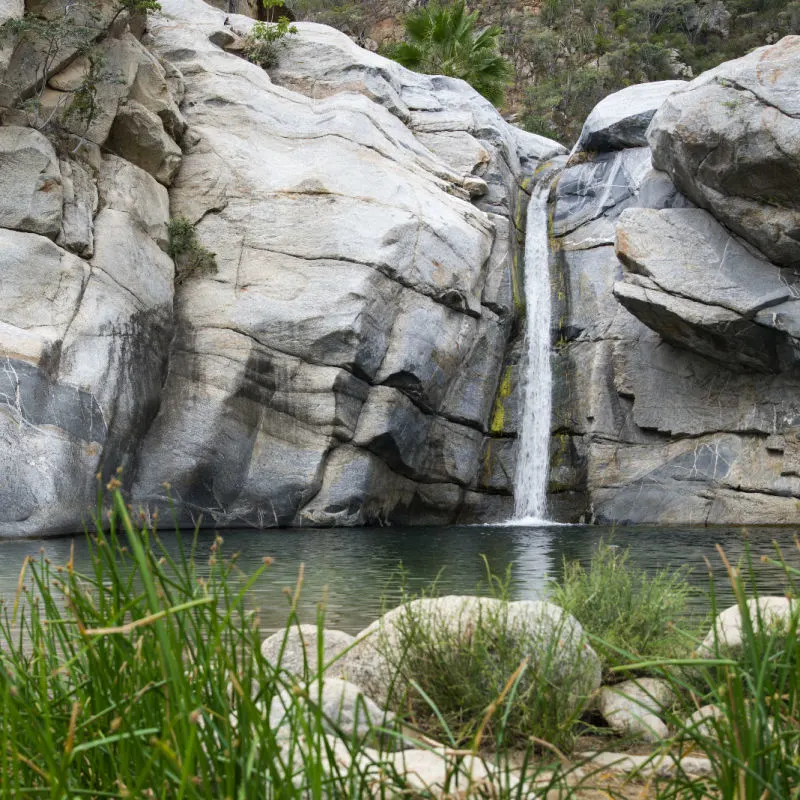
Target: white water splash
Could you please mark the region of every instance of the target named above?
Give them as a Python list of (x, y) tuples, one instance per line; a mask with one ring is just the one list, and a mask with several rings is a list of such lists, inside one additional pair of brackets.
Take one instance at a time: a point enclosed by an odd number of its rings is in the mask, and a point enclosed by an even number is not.
[(550, 442), (552, 377), (550, 360), (551, 342), (551, 292), (549, 267), (548, 210), (548, 198), (551, 182), (543, 176), (538, 182), (532, 194), (527, 212), (524, 273), (526, 314), (524, 390), (514, 491), (515, 501), (514, 525), (533, 525), (547, 523), (547, 486), (549, 470), (549, 448)]

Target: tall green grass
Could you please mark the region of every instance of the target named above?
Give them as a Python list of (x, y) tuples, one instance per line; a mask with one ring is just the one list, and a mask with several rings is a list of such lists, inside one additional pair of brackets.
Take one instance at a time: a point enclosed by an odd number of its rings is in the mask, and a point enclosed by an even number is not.
[[(268, 561), (244, 579), (218, 537), (208, 553), (199, 552), (194, 541), (173, 560), (154, 529), (134, 523), (120, 493), (113, 491), (109, 511), (90, 536), (92, 569), (80, 575), (71, 562), (56, 567), (41, 556), (24, 560), (16, 593), (4, 599), (0, 616), (0, 798), (231, 798), (244, 798), (481, 797), (580, 797), (592, 786), (617, 797), (590, 763), (580, 765), (561, 752), (581, 729), (578, 715), (558, 711), (556, 691), (502, 635), (501, 620), (486, 619), (465, 649), (411, 625), (407, 644), (417, 654), (407, 677), (418, 692), (410, 713), (375, 721), (366, 735), (325, 714), (317, 701), (324, 679), (322, 636), (299, 678), (261, 657), (258, 619), (245, 605), (245, 595), (269, 566)], [(743, 648), (731, 653), (718, 645), (708, 658), (660, 652), (651, 657), (622, 660), (618, 643), (608, 648), (619, 659), (611, 668), (618, 677), (645, 672), (662, 676), (680, 693), (684, 704), (666, 719), (675, 735), (653, 751), (653, 759), (672, 759), (677, 766), (672, 778), (639, 784), (635, 796), (662, 798), (723, 798), (733, 800), (798, 800), (800, 793), (800, 655), (797, 612), (778, 627), (754, 616), (746, 601), (756, 594), (746, 569), (728, 571), (743, 614)], [(425, 790), (404, 773), (398, 747), (435, 748), (415, 725), (424, 714), (437, 719), (451, 768), (440, 791)], [(465, 773), (471, 758), (486, 755), (492, 784), (471, 785)], [(688, 754), (708, 757), (712, 772), (702, 779), (681, 771), (680, 757)], [(685, 720), (693, 709), (711, 702), (720, 713), (710, 726), (689, 725)], [(783, 566), (789, 592), (794, 592), (800, 573), (777, 556), (771, 563)], [(544, 702), (551, 705), (553, 729), (543, 729), (533, 717)], [(298, 625), (299, 584), (287, 607), (287, 625)], [(207, 557), (210, 573), (200, 578), (193, 565)], [(614, 570), (628, 568), (615, 554)], [(636, 587), (636, 574), (620, 582)], [(324, 626), (324, 611), (320, 609), (316, 624)]]
[[(688, 702), (667, 720), (676, 731), (669, 754), (675, 759), (684, 754), (703, 755), (710, 760), (710, 775), (702, 779), (689, 777), (679, 769), (674, 779), (662, 790), (661, 797), (706, 797), (727, 800), (795, 800), (800, 797), (800, 643), (798, 633), (800, 607), (796, 602), (789, 617), (778, 622), (765, 616), (757, 605), (747, 601), (759, 598), (749, 551), (742, 566), (731, 567), (723, 550), (719, 548), (742, 620), (741, 647), (732, 648), (717, 640), (705, 658), (667, 659), (628, 665), (617, 669), (625, 673), (639, 668), (659, 672)], [(788, 565), (778, 550), (777, 557), (765, 561), (784, 570), (787, 596), (795, 597), (800, 571)], [(704, 723), (691, 723), (687, 716), (692, 710), (707, 705), (716, 707), (718, 714)]]
[(564, 560), (562, 579), (550, 582), (549, 593), (552, 602), (574, 615), (591, 637), (593, 645), (604, 662), (607, 679), (614, 679), (613, 666), (648, 657), (676, 657), (688, 654), (701, 625), (700, 621), (689, 618), (687, 610), (691, 590), (686, 569), (663, 569), (654, 574), (634, 567), (629, 562), (630, 551), (601, 540), (587, 568), (577, 561)]
[[(198, 552), (195, 543), (173, 560), (154, 529), (135, 525), (120, 493), (115, 489), (107, 515), (90, 536), (91, 571), (80, 575), (71, 564), (54, 566), (42, 555), (23, 562), (16, 595), (4, 599), (0, 616), (0, 798), (232, 798), (431, 797), (408, 781), (394, 751), (398, 746), (430, 749), (433, 745), (410, 729), (374, 721), (369, 737), (341, 728), (338, 718), (325, 715), (319, 701), (325, 668), (320, 635), (318, 652), (310, 656), (303, 680), (261, 657), (258, 619), (244, 604), (246, 594), (269, 566), (269, 559), (244, 581), (233, 559), (223, 559), (220, 537), (206, 554)], [(491, 765), (497, 797), (530, 797), (529, 784), (541, 769), (537, 766), (522, 781), (515, 777), (507, 751), (500, 751)], [(464, 750), (451, 753), (445, 789), (468, 787), (466, 755), (477, 752), (479, 736)], [(298, 625), (299, 584), (287, 610), (287, 626)], [(200, 558), (209, 558), (210, 573), (201, 578), (193, 567)], [(509, 715), (510, 704), (499, 697), (492, 715)], [(323, 628), (323, 611), (316, 622)]]

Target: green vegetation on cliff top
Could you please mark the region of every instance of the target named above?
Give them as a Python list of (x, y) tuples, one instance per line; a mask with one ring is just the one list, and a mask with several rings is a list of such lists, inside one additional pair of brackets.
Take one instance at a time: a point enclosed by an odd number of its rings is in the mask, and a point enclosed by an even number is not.
[[(601, 98), (626, 86), (642, 82), (691, 77), (788, 34), (800, 34), (800, 0), (471, 0), (468, 11), (480, 14), (475, 24), (475, 35), (494, 26), (500, 29), (499, 46), (511, 70), (503, 110), (515, 114), (525, 128), (569, 144), (574, 142), (587, 115)], [(309, 19), (338, 27), (361, 44), (379, 48), (388, 54), (405, 51), (395, 45), (405, 37), (410, 46), (418, 46), (404, 30), (404, 20), (411, 20), (414, 27), (428, 12), (424, 9), (407, 13), (408, 5), (400, 0), (289, 0), (288, 5), (298, 19)], [(414, 65), (401, 57), (402, 62), (422, 71), (441, 69), (431, 47), (427, 47)], [(473, 80), (473, 85), (493, 100), (495, 87), (489, 93)], [(457, 41), (458, 26), (451, 26), (451, 45)], [(471, 80), (469, 74), (444, 71)]]

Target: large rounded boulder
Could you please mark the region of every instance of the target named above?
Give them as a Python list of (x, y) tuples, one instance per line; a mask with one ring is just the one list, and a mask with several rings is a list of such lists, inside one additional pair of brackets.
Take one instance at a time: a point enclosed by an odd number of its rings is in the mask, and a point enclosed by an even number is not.
[[(448, 596), (415, 600), (390, 611), (359, 634), (356, 643), (333, 667), (332, 672), (360, 686), (369, 696), (382, 703), (397, 703), (409, 687), (409, 679), (417, 679), (424, 686), (424, 676), (410, 675), (404, 670), (406, 660), (421, 648), (468, 650), (476, 637), (488, 631), (498, 638), (498, 649), (513, 650), (528, 662), (532, 674), (545, 677), (549, 690), (562, 692), (561, 702), (575, 708), (601, 685), (601, 667), (599, 659), (587, 642), (581, 625), (563, 609), (545, 601), (526, 601), (508, 602), (486, 597)], [(501, 683), (489, 689), (499, 695), (511, 674), (500, 677)]]
[[(752, 598), (746, 601), (746, 615), (742, 614), (742, 606), (734, 605), (720, 613), (698, 649), (698, 654), (704, 657), (709, 657), (720, 651), (734, 656), (742, 652), (749, 627), (756, 633), (764, 629), (766, 633), (788, 631), (793, 620), (793, 616), (798, 614), (798, 604), (785, 596), (763, 596), (758, 598)], [(796, 619), (793, 626), (796, 631), (797, 627)]]
[(737, 60), (727, 62), (695, 79), (682, 90), (670, 94), (653, 118), (648, 133), (655, 167), (669, 173), (678, 188), (696, 203), (709, 210), (721, 222), (762, 251), (772, 261), (785, 267), (800, 264), (800, 144), (800, 36), (789, 36), (770, 46), (762, 47)]

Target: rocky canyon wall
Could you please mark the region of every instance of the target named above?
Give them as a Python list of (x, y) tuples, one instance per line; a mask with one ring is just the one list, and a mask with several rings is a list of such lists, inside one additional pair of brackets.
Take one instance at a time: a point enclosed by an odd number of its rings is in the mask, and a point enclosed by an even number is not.
[(552, 225), (559, 327), (554, 333), (560, 368), (551, 489), (583, 491), (586, 518), (603, 522), (720, 524), (797, 523), (800, 494), (800, 377), (798, 355), (800, 276), (800, 37), (790, 37), (720, 67), (685, 85), (656, 84), (628, 89), (603, 101), (589, 120), (555, 192)]
[[(271, 75), (240, 56), (241, 41), (254, 22), (193, 0), (164, 0), (162, 12), (143, 22), (107, 8), (89, 23), (94, 51), (103, 53), (97, 112), (86, 127), (62, 112), (91, 69), (90, 59), (67, 47), (48, 67), (46, 88), (36, 81), (42, 43), (23, 37), (6, 43), (0, 135), (0, 272), (4, 288), (0, 302), (0, 442), (0, 535), (17, 536), (80, 530), (92, 511), (97, 473), (105, 481), (118, 467), (134, 500), (149, 507), (165, 504), (169, 488), (183, 521), (256, 526), (440, 522), (487, 517), (493, 510), (478, 475), (506, 345), (518, 314), (515, 299), (528, 183), (537, 166), (564, 148), (506, 124), (493, 107), (461, 81), (418, 75), (356, 47), (345, 35), (319, 25), (300, 25)], [(177, 279), (167, 248), (167, 223), (183, 217), (195, 226), (201, 244), (216, 254), (217, 273)], [(18, 109), (31, 96), (53, 124)], [(64, 11), (57, 3), (36, 8), (52, 16)]]
[[(85, 42), (63, 40), (52, 58), (41, 39), (13, 27), (23, 3), (4, 4), (0, 63), (0, 537), (80, 531), (93, 512), (97, 485), (117, 472), (134, 502), (152, 510), (172, 497), (182, 522), (261, 527), (494, 521), (510, 517), (519, 419), (524, 221), (531, 186), (563, 165), (549, 198), (555, 382), (549, 501), (555, 519), (630, 522), (734, 523), (795, 521), (800, 493), (799, 251), (800, 229), (800, 39), (790, 37), (694, 80), (631, 87), (595, 108), (574, 151), (508, 125), (493, 107), (462, 81), (410, 72), (323, 26), (300, 23), (269, 73), (242, 57), (242, 44), (254, 21), (195, 0), (164, 0), (162, 11), (144, 20), (104, 4), (90, 13), (80, 4), (68, 6)], [(169, 252), (169, 221), (186, 220), (216, 259), (216, 273), (178, 274)], [(89, 117), (66, 113), (92, 79)], [(47, 0), (26, 9), (57, 20), (66, 6)]]

